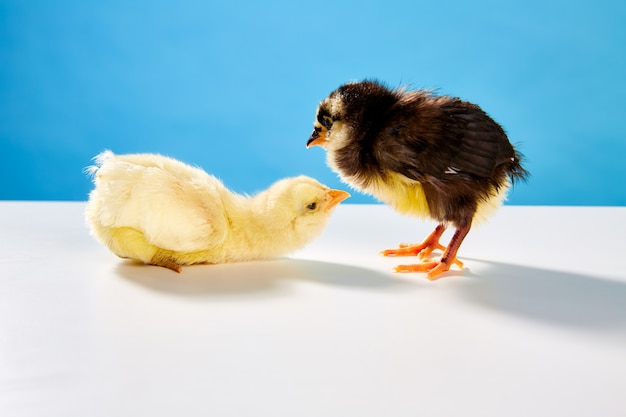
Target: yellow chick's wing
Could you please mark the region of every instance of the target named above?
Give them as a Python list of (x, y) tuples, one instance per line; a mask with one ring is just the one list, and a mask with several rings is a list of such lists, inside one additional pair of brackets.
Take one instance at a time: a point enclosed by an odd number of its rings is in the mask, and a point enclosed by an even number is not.
[[(128, 228), (140, 232), (147, 243), (162, 249), (179, 252), (190, 252), (210, 249), (224, 241), (228, 228), (228, 222), (222, 200), (229, 192), (218, 179), (199, 169), (170, 158), (154, 154), (113, 155), (109, 150), (95, 157), (97, 166), (87, 169), (94, 174), (95, 189), (91, 192), (86, 214), (95, 236), (109, 246), (110, 233), (105, 230), (113, 228), (124, 230)], [(130, 254), (126, 257), (139, 258)]]

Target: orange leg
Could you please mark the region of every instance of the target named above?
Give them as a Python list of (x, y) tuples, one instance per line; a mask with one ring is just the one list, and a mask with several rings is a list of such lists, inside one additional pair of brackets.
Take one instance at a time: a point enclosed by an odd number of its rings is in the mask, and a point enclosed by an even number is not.
[(429, 236), (420, 244), (400, 244), (398, 249), (390, 249), (382, 251), (381, 254), (385, 256), (417, 256), (421, 259), (425, 258), (435, 249), (443, 250), (446, 248), (438, 242), (439, 240), (446, 229), (446, 225), (439, 224)]
[(441, 274), (449, 270), (452, 264), (455, 264), (462, 269), (464, 264), (455, 257), (461, 244), (469, 231), (471, 227), (471, 224), (464, 227), (461, 227), (457, 229), (444, 253), (439, 261), (426, 261), (419, 264), (404, 265), (400, 265), (395, 268), (395, 272), (428, 272), (427, 278), (431, 280), (435, 279)]

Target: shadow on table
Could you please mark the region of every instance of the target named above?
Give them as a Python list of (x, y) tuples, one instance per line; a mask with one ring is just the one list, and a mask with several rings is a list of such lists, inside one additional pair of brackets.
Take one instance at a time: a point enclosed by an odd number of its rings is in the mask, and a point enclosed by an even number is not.
[(626, 338), (626, 282), (568, 272), (542, 269), (495, 262), (481, 261), (487, 267), (478, 274), (466, 271), (467, 279), (458, 288), (463, 299), (494, 310), (540, 321), (579, 328), (592, 328), (603, 329), (612, 328), (621, 332)]
[(423, 274), (396, 274), (356, 266), (302, 259), (281, 259), (272, 261), (184, 267), (181, 274), (159, 267), (140, 265), (129, 261), (120, 263), (116, 272), (124, 279), (155, 291), (186, 297), (227, 296), (237, 297), (244, 296), (271, 297), (288, 294), (294, 287), (288, 284), (295, 282), (313, 282), (325, 285), (380, 292), (421, 290), (425, 289), (451, 292), (460, 297), (460, 301), (467, 302), (505, 314), (514, 315), (537, 321), (579, 328), (614, 329), (626, 335), (626, 283), (594, 276), (501, 263), (468, 259), (466, 264), (479, 272), (474, 272), (468, 268), (461, 273), (454, 271), (437, 281), (429, 282)]
[(280, 259), (278, 260), (212, 265), (199, 265), (184, 267), (180, 274), (164, 268), (145, 265), (129, 261), (121, 262), (116, 271), (124, 279), (156, 291), (189, 296), (224, 295), (275, 293), (279, 291), (289, 291), (288, 282), (305, 281), (321, 283), (327, 285), (350, 287), (355, 289), (386, 290), (410, 287), (413, 283), (396, 279), (394, 275), (356, 266), (300, 259)]

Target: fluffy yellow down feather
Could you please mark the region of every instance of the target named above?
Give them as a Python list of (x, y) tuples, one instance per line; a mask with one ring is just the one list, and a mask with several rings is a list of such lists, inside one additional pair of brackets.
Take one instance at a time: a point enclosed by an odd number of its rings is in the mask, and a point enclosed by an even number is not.
[(350, 195), (344, 191), (330, 189), (311, 178), (302, 176), (280, 180), (267, 189), (253, 196), (246, 196), (231, 192), (218, 179), (202, 170), (171, 158), (155, 154), (138, 154), (118, 155), (106, 150), (94, 158), (96, 164), (85, 170), (93, 176), (95, 187), (90, 193), (86, 211), (86, 218), (94, 237), (118, 256), (168, 268), (180, 272), (182, 265), (236, 262), (278, 257), (301, 248), (321, 234), (334, 208)]

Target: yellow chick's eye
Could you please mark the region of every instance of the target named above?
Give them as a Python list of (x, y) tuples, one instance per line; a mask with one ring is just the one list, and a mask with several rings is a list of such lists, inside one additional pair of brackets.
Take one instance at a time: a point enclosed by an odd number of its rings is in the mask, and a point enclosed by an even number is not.
[(313, 202), (309, 204), (305, 207), (310, 210), (315, 210), (317, 207), (317, 202)]

